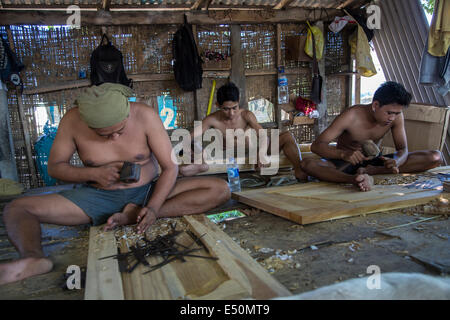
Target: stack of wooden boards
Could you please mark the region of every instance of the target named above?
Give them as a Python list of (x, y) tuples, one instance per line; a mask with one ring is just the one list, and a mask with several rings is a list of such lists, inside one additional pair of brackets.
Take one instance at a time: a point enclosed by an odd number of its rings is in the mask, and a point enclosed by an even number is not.
[[(437, 178), (433, 178), (433, 174), (450, 174), (450, 166), (436, 168), (427, 172), (423, 179), (430, 179), (435, 181), (439, 186), (435, 188), (421, 188), (419, 184), (414, 188), (407, 184), (401, 185), (397, 184), (389, 185), (375, 185), (370, 192), (359, 192), (354, 186), (323, 182), (297, 184), (288, 186), (256, 189), (233, 193), (232, 197), (240, 202), (301, 224), (307, 224), (364, 214), (402, 208), (426, 203), (441, 196), (444, 187)], [(406, 177), (415, 175), (385, 175), (375, 176), (375, 181), (383, 179), (397, 179), (402, 176)]]
[[(145, 274), (147, 267), (140, 265), (131, 273), (120, 273), (117, 259), (99, 259), (105, 257), (118, 254), (118, 248), (116, 238), (113, 232), (103, 232), (101, 227), (91, 227), (90, 236), (85, 296), (87, 300), (122, 299), (138, 300), (145, 299), (153, 300), (158, 299), (170, 300), (177, 299), (243, 299), (247, 298), (262, 299), (292, 295), (287, 289), (268, 274), (266, 270), (254, 260), (237, 244), (207, 218), (203, 215), (182, 217), (183, 221), (194, 234), (199, 237), (205, 247), (202, 251), (195, 252), (199, 255), (208, 256), (219, 258), (214, 260), (186, 257), (186, 262), (174, 261), (152, 272)], [(181, 244), (188, 245), (193, 241), (184, 232), (178, 240)], [(154, 265), (160, 262), (162, 258), (152, 257), (147, 260)], [(121, 242), (119, 246), (122, 253), (127, 250), (126, 245)]]

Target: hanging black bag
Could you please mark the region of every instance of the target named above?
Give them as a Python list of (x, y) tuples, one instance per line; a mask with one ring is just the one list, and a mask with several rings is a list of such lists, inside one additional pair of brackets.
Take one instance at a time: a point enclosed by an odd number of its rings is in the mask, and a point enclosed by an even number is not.
[(24, 64), (18, 59), (16, 55), (11, 49), (7, 40), (1, 34), (0, 37), (0, 80), (7, 84), (11, 84), (13, 87), (16, 86), (23, 85), (19, 74), (24, 68)]
[(173, 67), (175, 79), (181, 88), (186, 91), (193, 91), (202, 88), (202, 76), (203, 70), (202, 65), (203, 61), (198, 53), (197, 46), (193, 34), (191, 25), (187, 23), (187, 19), (185, 15), (185, 22), (175, 33), (172, 44), (173, 58)]
[(310, 99), (314, 102), (318, 104), (322, 101), (321, 97), (322, 87), (323, 80), (320, 74), (320, 72), (316, 55), (316, 45), (314, 37), (314, 34), (310, 28), (311, 33), (313, 45), (312, 44), (313, 50), (312, 75), (312, 85)]
[[(99, 46), (92, 52), (90, 60), (91, 72), (90, 78), (93, 85), (99, 85), (106, 82), (122, 84), (126, 86), (132, 87), (132, 80), (127, 78), (123, 64), (123, 56), (120, 50), (113, 45), (105, 33), (103, 35)], [(107, 44), (102, 44), (106, 38)]]

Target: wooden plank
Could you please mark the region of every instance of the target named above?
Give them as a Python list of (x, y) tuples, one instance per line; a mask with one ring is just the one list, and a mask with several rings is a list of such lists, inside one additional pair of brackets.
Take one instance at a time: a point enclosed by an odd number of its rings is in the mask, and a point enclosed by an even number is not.
[(243, 55), (241, 49), (241, 29), (239, 25), (232, 25), (231, 28), (231, 67), (231, 73), (230, 80), (239, 88), (240, 94), (240, 108), (248, 109), (247, 101), (246, 96), (246, 79), (245, 79)]
[(114, 232), (102, 232), (102, 226), (90, 228), (88, 257), (86, 281), (85, 296), (85, 300), (124, 300), (122, 281), (119, 269), (117, 259), (107, 259), (99, 260), (99, 258), (117, 254), (117, 247)]
[[(281, 65), (281, 33), (282, 31), (281, 24), (277, 24), (276, 27), (276, 51), (277, 81), (277, 89), (278, 87), (278, 79), (280, 75), (279, 72)], [(275, 106), (276, 106), (275, 113), (275, 118), (277, 125), (277, 126), (281, 133), (283, 131), (282, 121), (281, 116), (282, 116), (281, 109), (282, 111), (281, 105), (278, 101), (278, 95), (277, 93), (276, 98), (277, 96)]]
[[(225, 24), (280, 23), (301, 23), (307, 20), (312, 21), (316, 21), (323, 18), (313, 10), (300, 8), (289, 8), (289, 10), (276, 10), (270, 11), (238, 9), (232, 10), (227, 9), (221, 10), (196, 10), (188, 12), (184, 10), (174, 11), (175, 10), (155, 11), (137, 10), (131, 11), (110, 9), (110, 11), (90, 11), (82, 10), (81, 26), (97, 25), (101, 26), (108, 25), (135, 25), (144, 24), (148, 25), (161, 24), (182, 24), (186, 15), (189, 23), (200, 25), (213, 24)], [(0, 11), (0, 25), (65, 25), (69, 15), (63, 11), (49, 10), (17, 10), (9, 9)], [(327, 9), (327, 12), (330, 17), (341, 14), (341, 10)]]
[(284, 8), (290, 5), (293, 1), (294, 0), (281, 0), (272, 8), (275, 10), (279, 10)]
[[(25, 116), (24, 110), (24, 106), (21, 92), (19, 90), (17, 86), (15, 92), (16, 93), (18, 110), (19, 119), (22, 125), (22, 132), (24, 139), (26, 150), (27, 160), (30, 171), (31, 177), (31, 187), (38, 187), (37, 174), (35, 163), (33, 158), (31, 142), (30, 133), (28, 122)], [(15, 51), (13, 38), (9, 25), (6, 28), (8, 38), (12, 51)]]
[(202, 236), (201, 240), (213, 255), (219, 258), (218, 263), (227, 275), (245, 288), (250, 294), (252, 299), (268, 299), (280, 296), (290, 296), (291, 294), (286, 288), (277, 281), (259, 264), (253, 259), (238, 245), (204, 215), (196, 215), (194, 216), (184, 216), (184, 218), (190, 225), (194, 233), (198, 236)]
[[(205, 172), (198, 174), (201, 175), (206, 175), (222, 173), (226, 173), (226, 164), (210, 164), (209, 169)], [(281, 152), (279, 158), (272, 157), (272, 162), (278, 162), (278, 168), (288, 168), (293, 166), (289, 159), (285, 156), (284, 152)], [(246, 159), (244, 164), (238, 164), (239, 170), (240, 172), (249, 171), (255, 171), (255, 164), (249, 164), (249, 160)], [(303, 150), (301, 154), (303, 159), (319, 159), (320, 157), (314, 153), (310, 152), (303, 152)], [(273, 167), (276, 164), (272, 164)], [(304, 147), (305, 149), (308, 147)]]
[[(205, 247), (195, 253), (196, 255), (219, 258), (218, 260), (202, 259), (191, 257), (185, 257), (185, 262), (176, 260), (154, 271), (144, 274), (149, 268), (140, 264), (132, 273), (122, 273), (124, 299), (129, 300), (158, 299), (168, 300), (177, 299), (219, 299), (223, 300), (248, 298), (265, 299), (281, 296), (289, 296), (290, 292), (267, 273), (267, 271), (255, 261), (227, 235), (214, 224), (205, 215), (187, 216), (182, 218), (190, 230), (200, 238)], [(177, 242), (186, 246), (192, 245), (193, 240), (187, 233), (183, 233), (177, 237)], [(122, 253), (129, 250), (125, 239), (121, 239), (119, 246)], [(153, 266), (163, 260), (159, 257), (150, 257), (146, 260)], [(110, 242), (116, 245), (116, 239), (109, 239)]]
[[(442, 151), (445, 142), (446, 134), (446, 128), (448, 128), (450, 109), (446, 108), (415, 104), (411, 104), (408, 108), (403, 111), (405, 119), (405, 127), (408, 143), (408, 151), (429, 150), (438, 150)], [(382, 146), (391, 147), (395, 147), (390, 130), (383, 139)]]
[[(216, 261), (207, 259), (189, 257), (185, 257), (186, 261), (183, 262), (176, 260), (163, 267), (156, 270), (150, 273), (144, 274), (149, 269), (141, 264), (131, 273), (122, 273), (125, 300), (162, 300), (185, 299), (230, 299), (249, 298), (249, 293), (238, 283), (230, 279), (217, 265)], [(184, 233), (177, 238), (177, 242), (188, 247), (193, 241), (188, 235)], [(163, 258), (157, 257), (151, 257), (147, 259), (151, 266), (161, 262)], [(197, 255), (204, 256), (211, 256), (206, 250), (203, 249), (194, 253)], [(129, 252), (125, 243), (122, 239), (120, 249), (121, 252)]]
[(429, 122), (436, 123), (442, 123), (445, 121), (448, 108), (432, 106), (432, 105), (419, 104), (415, 103), (411, 103), (408, 108), (404, 112), (404, 116), (405, 120), (409, 120)]
[[(379, 212), (426, 203), (433, 199), (438, 198), (442, 195), (442, 190), (415, 189), (399, 185), (376, 185), (370, 192), (360, 192), (353, 186), (322, 182), (315, 183), (299, 184), (281, 187), (257, 189), (234, 193), (231, 197), (241, 202), (301, 224), (307, 224), (375, 212)], [(428, 174), (450, 171), (450, 167), (443, 167), (436, 170), (430, 170)]]
[[(327, 114), (327, 84), (325, 72), (325, 53), (323, 53), (323, 58), (318, 61), (318, 65), (319, 71), (323, 78), (322, 88), (321, 95), (321, 102), (317, 106), (317, 110), (320, 116), (317, 120), (315, 127), (314, 125), (315, 136), (317, 137), (328, 127)], [(324, 29), (323, 21), (319, 21), (314, 25), (320, 29), (322, 33), (326, 32)]]

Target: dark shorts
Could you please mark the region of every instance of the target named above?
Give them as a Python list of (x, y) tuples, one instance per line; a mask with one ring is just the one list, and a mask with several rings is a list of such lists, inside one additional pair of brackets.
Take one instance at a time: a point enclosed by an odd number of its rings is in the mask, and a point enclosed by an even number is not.
[(86, 184), (81, 185), (71, 190), (64, 190), (58, 193), (74, 203), (83, 210), (85, 214), (89, 216), (92, 220), (92, 224), (96, 226), (105, 223), (110, 216), (117, 212), (121, 212), (127, 203), (133, 203), (141, 206), (146, 204), (153, 192), (155, 181), (153, 181), (143, 186), (133, 188), (112, 190), (105, 190), (96, 188)]
[[(368, 165), (375, 166), (384, 166), (384, 162), (378, 157), (375, 158), (371, 160), (365, 161), (363, 163), (355, 165), (351, 165), (351, 164), (342, 171), (342, 172), (353, 175), (357, 173), (357, 170), (362, 167), (367, 167)], [(342, 167), (347, 164), (349, 163), (345, 161), (340, 159), (328, 159), (322, 158), (323, 161), (329, 161), (333, 163), (336, 167), (338, 169)], [(389, 158), (393, 158), (395, 154), (386, 154), (388, 155), (384, 155), (384, 157)]]

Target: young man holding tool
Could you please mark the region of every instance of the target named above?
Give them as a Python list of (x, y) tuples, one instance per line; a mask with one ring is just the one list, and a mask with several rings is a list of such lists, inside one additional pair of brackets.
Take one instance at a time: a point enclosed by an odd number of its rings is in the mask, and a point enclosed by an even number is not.
[[(401, 84), (394, 82), (386, 82), (377, 89), (374, 95), (372, 103), (368, 105), (357, 105), (348, 109), (336, 118), (333, 122), (312, 144), (311, 150), (324, 159), (309, 159), (302, 163), (302, 168), (310, 175), (325, 181), (355, 184), (361, 191), (370, 191), (373, 184), (373, 179), (370, 175), (391, 173), (420, 172), (439, 166), (442, 162), (442, 156), (439, 150), (432, 151), (428, 150), (424, 151), (408, 152), (406, 135), (404, 125), (403, 108), (407, 108), (411, 100), (411, 95)], [(368, 141), (378, 144), (390, 129), (397, 151), (392, 155), (378, 156), (369, 160), (367, 152), (363, 153)], [(335, 147), (329, 144), (333, 141), (338, 141)]]
[[(5, 207), (3, 217), (9, 238), (20, 254), (20, 259), (0, 265), (0, 285), (20, 280), (35, 275), (49, 272), (54, 264), (44, 256), (40, 242), (41, 232), (40, 223), (49, 223), (61, 225), (75, 225), (91, 223), (98, 225), (107, 222), (105, 229), (109, 230), (116, 226), (137, 223), (138, 232), (143, 233), (159, 217), (166, 217), (205, 212), (225, 202), (231, 197), (227, 184), (223, 179), (204, 177), (177, 179), (178, 167), (172, 160), (172, 146), (158, 114), (149, 106), (139, 103), (129, 103), (128, 99), (132, 93), (128, 87), (118, 84), (106, 83), (99, 86), (92, 86), (76, 99), (77, 107), (68, 111), (62, 119), (50, 153), (48, 168), (49, 174), (59, 180), (76, 183), (84, 183), (83, 187), (48, 195), (24, 197), (15, 200)], [(75, 167), (70, 164), (70, 159), (76, 150), (85, 167)], [(158, 163), (162, 169), (157, 183), (152, 181), (158, 176)], [(125, 161), (135, 165), (126, 171)]]
[[(210, 128), (214, 128), (220, 131), (225, 139), (227, 130), (230, 129), (234, 130), (241, 129), (245, 131), (249, 129), (254, 129), (258, 135), (260, 129), (263, 129), (252, 112), (244, 109), (240, 109), (239, 102), (239, 89), (231, 82), (219, 88), (217, 92), (217, 106), (219, 110), (206, 117), (202, 122), (201, 134)], [(307, 177), (300, 164), (302, 160), (301, 153), (291, 132), (285, 132), (279, 135), (279, 149), (282, 150), (293, 165), (295, 177), (300, 181), (306, 181)], [(208, 164), (189, 164), (180, 166), (180, 173), (184, 176), (191, 176), (208, 170)], [(264, 142), (257, 147), (262, 149), (263, 153), (270, 149), (270, 141)], [(257, 168), (260, 168), (264, 165), (258, 160)]]

